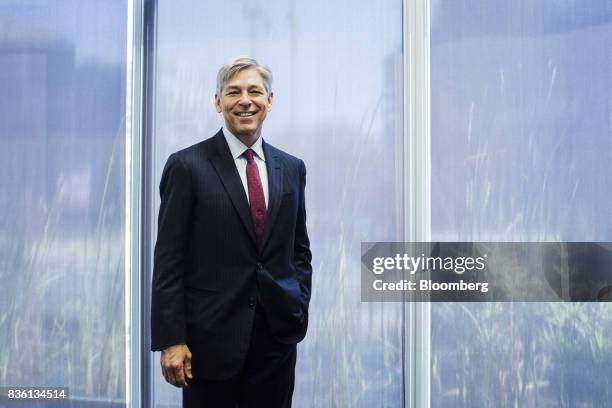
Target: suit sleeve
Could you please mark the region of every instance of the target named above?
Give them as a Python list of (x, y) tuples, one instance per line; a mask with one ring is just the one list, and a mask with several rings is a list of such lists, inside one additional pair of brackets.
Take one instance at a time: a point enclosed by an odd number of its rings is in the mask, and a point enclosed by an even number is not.
[(174, 153), (168, 160), (164, 168), (160, 185), (161, 202), (158, 221), (158, 234), (154, 252), (154, 267), (152, 283), (151, 316), (151, 347), (153, 351), (162, 350), (171, 345), (182, 344), (186, 342), (184, 287), (184, 279), (189, 238), (191, 228), (193, 195), (190, 174), (180, 159)]
[(306, 222), (305, 197), (306, 169), (304, 162), (300, 160), (300, 188), (298, 210), (294, 251), (294, 264), (296, 269), (302, 297), (302, 303), (305, 312), (308, 312), (308, 308), (311, 295), (311, 284), (312, 268), (311, 264), (312, 256), (310, 249), (310, 243), (307, 231)]

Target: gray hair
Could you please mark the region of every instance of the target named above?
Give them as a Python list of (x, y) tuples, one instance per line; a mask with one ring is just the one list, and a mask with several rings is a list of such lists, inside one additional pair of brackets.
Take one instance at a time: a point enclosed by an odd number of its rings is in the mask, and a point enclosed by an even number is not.
[(265, 89), (268, 94), (271, 93), (272, 77), (272, 73), (269, 67), (261, 63), (252, 57), (246, 56), (239, 56), (229, 60), (219, 69), (217, 77), (216, 88), (216, 94), (220, 95), (226, 83), (234, 77), (238, 72), (248, 68), (256, 68), (263, 80)]

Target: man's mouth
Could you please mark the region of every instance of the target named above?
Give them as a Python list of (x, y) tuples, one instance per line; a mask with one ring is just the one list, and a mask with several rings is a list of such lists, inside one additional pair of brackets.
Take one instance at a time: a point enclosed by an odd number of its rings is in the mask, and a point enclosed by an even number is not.
[(235, 114), (240, 117), (247, 117), (252, 116), (257, 112), (236, 112)]

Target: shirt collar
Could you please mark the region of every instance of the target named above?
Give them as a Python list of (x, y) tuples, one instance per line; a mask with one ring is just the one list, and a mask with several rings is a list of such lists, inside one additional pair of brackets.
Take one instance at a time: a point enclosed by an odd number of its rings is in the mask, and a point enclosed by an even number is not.
[[(224, 126), (223, 125), (222, 131), (225, 138), (230, 149), (232, 156), (235, 160), (241, 156), (249, 148), (239, 139)], [(255, 155), (265, 162), (265, 157), (263, 152), (262, 139), (261, 135), (256, 141), (250, 148), (254, 151)]]

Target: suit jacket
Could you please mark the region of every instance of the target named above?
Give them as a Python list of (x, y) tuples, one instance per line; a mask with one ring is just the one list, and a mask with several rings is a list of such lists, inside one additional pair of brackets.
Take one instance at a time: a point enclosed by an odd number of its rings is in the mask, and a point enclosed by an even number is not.
[(264, 142), (263, 149), (267, 165), (269, 194), (267, 214), (261, 247), (257, 245), (247, 196), (223, 133), (219, 131), (215, 136), (171, 155), (164, 168), (160, 186), (161, 204), (159, 213), (158, 234), (154, 255), (151, 316), (152, 350), (162, 350), (171, 345), (186, 343), (192, 352), (193, 378), (225, 379), (237, 374), (244, 362), (249, 345), (255, 308), (260, 297), (271, 331), (280, 342), (294, 344), (302, 340), (306, 334), (311, 286), (311, 255), (307, 233), (304, 191), (306, 172), (304, 162)]

